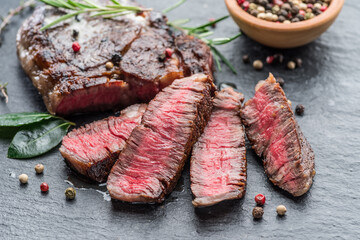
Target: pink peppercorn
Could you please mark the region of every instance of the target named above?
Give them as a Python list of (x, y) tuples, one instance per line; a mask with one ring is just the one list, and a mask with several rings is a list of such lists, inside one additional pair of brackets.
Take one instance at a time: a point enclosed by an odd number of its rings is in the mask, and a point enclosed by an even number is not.
[(41, 182), (40, 188), (42, 192), (47, 192), (49, 189), (49, 187), (47, 183), (43, 182), (42, 184)]
[(273, 0), (273, 2), (275, 5), (279, 5), (281, 7), (283, 5), (283, 1), (279, 0)]
[(320, 8), (321, 9), (319, 10), (323, 12), (327, 10), (327, 6), (323, 6)]
[(81, 47), (79, 43), (77, 42), (73, 42), (72, 47), (73, 51), (75, 52), (79, 52)]
[(269, 56), (266, 58), (266, 62), (269, 64), (272, 64), (274, 60), (274, 56)]
[[(211, 18), (210, 17), (209, 22), (212, 22), (216, 20), (215, 18)], [(216, 26), (215, 22), (214, 24), (211, 25), (212, 28), (215, 28)]]
[(306, 12), (303, 10), (299, 10), (299, 14), (305, 16)]
[(313, 4), (309, 4), (311, 3), (307, 4), (307, 8), (313, 9)]
[(166, 48), (165, 53), (166, 57), (169, 58), (171, 57), (173, 53), (172, 49), (168, 48)]
[(237, 0), (237, 2), (240, 6), (243, 2), (244, 3), (245, 0)]
[(243, 8), (246, 12), (248, 10), (250, 3), (248, 1), (244, 1), (242, 5)]

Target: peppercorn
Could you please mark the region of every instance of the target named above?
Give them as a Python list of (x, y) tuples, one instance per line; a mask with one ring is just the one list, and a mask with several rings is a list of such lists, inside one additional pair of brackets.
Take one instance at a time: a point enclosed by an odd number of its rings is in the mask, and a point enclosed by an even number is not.
[(266, 59), (266, 63), (271, 64), (272, 64), (274, 60), (274, 56), (268, 56)]
[(73, 200), (75, 198), (76, 194), (76, 190), (74, 188), (70, 187), (65, 190), (65, 195), (67, 200)]
[(257, 194), (255, 197), (255, 202), (259, 205), (261, 206), (265, 204), (266, 199), (264, 195), (262, 194)]
[(73, 29), (72, 36), (73, 38), (77, 38), (79, 34), (79, 31), (75, 30), (76, 29)]
[(295, 62), (291, 61), (290, 60), (287, 64), (287, 68), (291, 70), (295, 69), (296, 66)]
[(297, 58), (295, 59), (296, 65), (296, 67), (302, 67), (302, 59), (301, 58)]
[(286, 17), (288, 16), (288, 12), (284, 9), (281, 9), (280, 11), (280, 15)]
[(254, 69), (259, 70), (261, 70), (263, 68), (263, 64), (261, 60), (255, 60), (253, 63), (253, 65)]
[(299, 12), (299, 8), (297, 6), (293, 6), (290, 11), (291, 11), (292, 14), (295, 15)]
[(242, 59), (244, 63), (249, 63), (250, 61), (249, 55), (243, 55)]
[(282, 23), (286, 24), (290, 24), (291, 22), (288, 20), (286, 20)]
[(256, 9), (252, 9), (254, 10), (251, 10), (250, 14), (255, 17), (257, 17), (258, 13), (259, 14), (257, 10)]
[(284, 57), (283, 54), (278, 54), (280, 53), (274, 55), (274, 59), (280, 63), (281, 65), (283, 62)]
[(291, 7), (289, 3), (285, 3), (280, 7), (283, 9), (287, 11), (290, 11), (291, 9)]
[(113, 63), (109, 61), (110, 62), (107, 62), (105, 66), (107, 68), (105, 69), (111, 70), (114, 66), (114, 64)]
[(259, 219), (262, 218), (262, 217), (264, 213), (264, 211), (262, 207), (254, 207), (252, 213), (252, 214), (255, 219)]
[(171, 58), (171, 57), (173, 53), (172, 49), (168, 48), (166, 48), (165, 53), (165, 54), (167, 58)]
[(21, 183), (22, 184), (27, 184), (28, 180), (28, 175), (26, 174), (22, 174), (20, 175), (19, 176), (19, 180)]
[(280, 15), (278, 19), (280, 22), (284, 22), (286, 19), (284, 16)]
[(258, 6), (257, 11), (260, 13), (264, 13), (265, 12), (265, 8), (261, 6)]
[(77, 42), (73, 42), (72, 47), (73, 51), (75, 52), (79, 52), (81, 47), (79, 43)]
[(41, 183), (40, 187), (41, 191), (45, 193), (46, 192), (49, 190), (49, 187), (47, 183), (43, 182), (44, 183)]
[(295, 17), (299, 19), (299, 21), (303, 21), (305, 19), (303, 15), (299, 13), (300, 14), (295, 15), (297, 16)]
[(283, 78), (279, 77), (277, 77), (276, 80), (280, 85), (282, 88), (284, 86), (285, 82)]
[(122, 58), (121, 54), (113, 54), (111, 59), (112, 63), (117, 64), (119, 64), (122, 59)]
[(159, 55), (158, 59), (160, 62), (164, 62), (166, 58), (166, 56), (164, 52), (163, 54)]
[(294, 22), (299, 22), (300, 20), (300, 19), (296, 17), (292, 19), (291, 22), (296, 23)]
[(44, 165), (42, 164), (38, 164), (35, 166), (35, 170), (37, 174), (39, 174), (43, 173), (44, 169)]
[(304, 114), (305, 108), (302, 104), (298, 104), (295, 109), (296, 114), (300, 116), (302, 116)]
[(287, 210), (285, 206), (283, 205), (279, 205), (278, 207), (277, 205), (276, 211), (279, 216), (281, 216), (285, 215), (285, 214)]
[[(211, 18), (210, 17), (209, 22), (212, 22), (216, 20), (215, 18)], [(210, 26), (213, 28), (215, 28), (216, 27), (216, 23), (214, 23)]]

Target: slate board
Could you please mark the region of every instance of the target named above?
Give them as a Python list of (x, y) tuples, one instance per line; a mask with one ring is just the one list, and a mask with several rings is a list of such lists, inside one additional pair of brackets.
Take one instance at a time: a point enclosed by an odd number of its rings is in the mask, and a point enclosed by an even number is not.
[[(304, 47), (282, 51), (261, 46), (245, 36), (220, 49), (234, 64), (239, 74), (234, 76), (225, 65), (223, 71), (216, 73), (217, 82), (223, 81), (235, 83), (248, 99), (253, 95), (256, 81), (266, 78), (269, 71), (285, 79), (285, 92), (295, 107), (299, 102), (306, 106), (305, 116), (296, 118), (316, 153), (316, 177), (310, 192), (302, 197), (294, 199), (271, 184), (265, 176), (260, 159), (248, 148), (248, 184), (245, 199), (226, 202), (206, 209), (193, 209), (191, 198), (188, 164), (175, 190), (161, 205), (135, 205), (105, 200), (103, 193), (106, 187), (86, 183), (69, 170), (57, 149), (43, 156), (30, 160), (15, 160), (5, 158), (9, 140), (0, 139), (0, 239), (58, 239), (66, 237), (70, 239), (259, 239), (357, 239), (360, 233), (359, 223), (360, 147), (360, 49), (359, 45), (360, 33), (360, 0), (347, 0), (339, 17), (332, 27), (316, 41)], [(20, 67), (16, 54), (15, 37), (17, 30), (30, 11), (26, 12), (19, 17), (15, 17), (3, 36), (3, 44), (0, 48), (0, 82), (9, 82), (8, 90), (10, 99), (8, 105), (0, 101), (0, 114), (25, 111), (45, 111), (42, 99)], [(192, 18), (193, 25), (202, 23), (212, 17), (219, 17), (227, 14), (224, 2), (217, 0), (192, 0), (168, 15), (170, 19)], [(302, 68), (291, 71), (285, 69), (285, 65), (265, 66), (261, 72), (254, 71), (251, 66), (241, 63), (242, 54), (249, 54), (252, 58), (265, 60), (266, 55), (282, 52), (286, 59), (301, 57), (304, 63)], [(265, 193), (267, 200), (264, 217), (259, 221), (253, 221), (251, 214), (254, 203), (253, 197), (258, 193)], [(238, 32), (237, 26), (230, 19), (217, 25), (217, 36), (231, 36)], [(64, 190), (70, 185), (65, 180), (72, 181), (77, 189), (76, 201), (65, 201)], [(177, 1), (143, 0), (144, 5), (160, 10)], [(113, 113), (105, 113), (70, 118), (80, 125)], [(9, 8), (16, 8), (18, 0), (2, 0), (0, 14), (5, 15)], [(289, 210), (284, 218), (277, 217), (275, 207), (283, 203)], [(17, 176), (22, 173), (29, 174), (29, 183), (25, 186), (20, 186)], [(34, 167), (37, 163), (45, 164), (45, 173), (39, 176), (35, 174)], [(49, 194), (40, 194), (39, 184), (44, 181), (50, 185)]]

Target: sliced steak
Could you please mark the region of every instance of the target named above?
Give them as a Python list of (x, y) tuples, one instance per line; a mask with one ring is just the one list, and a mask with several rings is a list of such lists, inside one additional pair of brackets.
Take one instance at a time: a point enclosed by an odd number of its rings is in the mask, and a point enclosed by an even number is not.
[[(179, 52), (175, 43), (175, 37), (166, 22), (166, 17), (156, 12), (145, 12), (139, 15), (131, 14), (113, 19), (94, 18), (87, 15), (82, 15), (58, 24), (44, 31), (40, 31), (41, 27), (67, 13), (50, 7), (41, 6), (35, 10), (32, 16), (24, 22), (17, 35), (17, 51), (22, 66), (43, 98), (45, 105), (50, 113), (60, 115), (67, 115), (75, 113), (104, 110), (124, 107), (137, 102), (148, 102), (163, 88), (168, 85), (175, 79), (190, 75), (196, 72), (203, 72), (208, 73), (212, 63), (210, 50), (203, 41), (191, 40), (191, 37), (180, 34), (181, 38), (190, 40), (186, 47), (197, 49), (197, 57), (192, 62), (183, 60), (181, 52), (193, 51), (184, 47)], [(162, 58), (166, 48), (173, 48), (174, 54), (169, 58)], [(81, 47), (79, 52), (75, 53), (72, 48), (72, 42), (78, 41)], [(114, 64), (114, 69), (106, 69), (105, 64), (111, 60)], [(95, 0), (104, 4), (111, 2), (104, 0)], [(195, 65), (197, 69), (191, 69), (190, 63)]]
[(243, 94), (235, 92), (232, 88), (226, 88), (216, 94), (214, 101), (214, 107), (208, 123), (198, 141), (194, 146), (191, 159), (190, 178), (191, 176), (191, 189), (194, 196), (193, 205), (196, 207), (210, 206), (225, 200), (240, 198), (245, 194), (246, 180), (246, 169), (247, 165), (246, 160), (245, 135), (242, 123), (240, 117), (240, 111), (241, 105), (244, 99)]
[(282, 89), (271, 74), (266, 81), (260, 81), (255, 88), (256, 92), (254, 97), (246, 102), (241, 112), (242, 120), (246, 128), (246, 134), (251, 143), (253, 148), (258, 155), (263, 157), (265, 171), (272, 182), (276, 185), (295, 196), (300, 196), (307, 192), (312, 184), (312, 179), (315, 174), (314, 165), (314, 153), (310, 145), (304, 136), (296, 121), (290, 105)]
[(150, 102), (140, 125), (135, 128), (130, 136), (124, 149), (120, 155), (118, 160), (112, 169), (107, 182), (107, 187), (112, 198), (130, 202), (162, 202), (166, 194), (169, 194), (175, 186), (179, 178), (186, 160), (190, 152), (193, 145), (201, 134), (208, 120), (212, 108), (211, 97), (213, 93), (214, 86), (209, 77), (203, 74), (197, 74), (190, 77), (176, 80), (171, 85), (164, 89)]
[(73, 130), (64, 137), (60, 151), (62, 155), (66, 160), (70, 167), (81, 174), (88, 177), (94, 181), (103, 182), (106, 180), (111, 168), (117, 159), (133, 129), (140, 124), (142, 116), (146, 109), (147, 105), (145, 104), (135, 104), (123, 110), (119, 117), (110, 117), (106, 119), (94, 122), (83, 127)]

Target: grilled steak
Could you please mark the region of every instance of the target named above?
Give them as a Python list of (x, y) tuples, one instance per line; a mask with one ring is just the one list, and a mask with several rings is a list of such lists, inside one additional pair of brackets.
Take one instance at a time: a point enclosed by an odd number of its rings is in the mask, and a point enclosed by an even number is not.
[(231, 88), (227, 88), (218, 92), (214, 100), (214, 107), (208, 123), (198, 141), (194, 146), (191, 159), (191, 166), (190, 170), (191, 182), (191, 189), (195, 197), (192, 204), (196, 207), (207, 206), (213, 205), (224, 200), (240, 198), (245, 194), (246, 180), (246, 169), (247, 165), (246, 160), (245, 135), (240, 116), (240, 112), (241, 104), (244, 99), (242, 94), (236, 92)]
[(294, 196), (300, 196), (308, 191), (312, 183), (312, 179), (315, 174), (314, 165), (314, 154), (312, 148), (305, 138), (296, 121), (285, 94), (271, 73), (269, 77), (266, 81), (260, 81), (255, 88), (256, 92), (254, 97), (246, 102), (241, 112), (242, 120), (246, 128), (246, 134), (257, 154), (263, 157), (265, 171), (272, 182), (276, 185), (292, 194)]
[(142, 123), (134, 129), (128, 140), (126, 145), (112, 169), (107, 182), (107, 187), (112, 198), (130, 202), (162, 202), (166, 194), (169, 194), (175, 186), (180, 175), (184, 165), (193, 145), (201, 134), (207, 122), (212, 108), (211, 99), (214, 87), (210, 78), (203, 74), (196, 74), (190, 77), (176, 80), (171, 85), (164, 89), (150, 102), (146, 111), (143, 116)]
[(63, 139), (60, 151), (62, 155), (70, 166), (72, 168), (81, 174), (90, 178), (95, 181), (102, 182), (106, 180), (111, 168), (117, 159), (133, 129), (140, 124), (142, 116), (146, 109), (146, 104), (135, 104), (123, 110), (119, 117), (110, 117), (106, 119), (94, 122), (83, 127), (74, 130), (67, 134)]
[[(66, 13), (57, 9), (42, 6), (36, 9), (31, 17), (24, 22), (17, 35), (17, 48), (22, 67), (29, 76), (42, 96), (49, 112), (53, 114), (66, 115), (74, 113), (104, 110), (123, 107), (138, 102), (148, 102), (163, 88), (169, 85), (175, 79), (201, 72), (211, 75), (212, 56), (209, 49), (205, 43), (182, 34), (175, 36), (166, 24), (166, 17), (156, 12), (145, 12), (139, 15), (131, 14), (113, 19), (95, 18), (83, 15), (56, 25), (44, 31), (40, 31), (41, 27)], [(172, 48), (174, 53), (169, 59), (163, 56), (166, 48)], [(71, 47), (74, 41), (79, 42), (81, 48), (76, 54)], [(110, 61), (114, 62), (114, 68), (110, 70), (106, 69), (105, 64)], [(111, 2), (106, 0), (96, 0), (105, 4)]]

